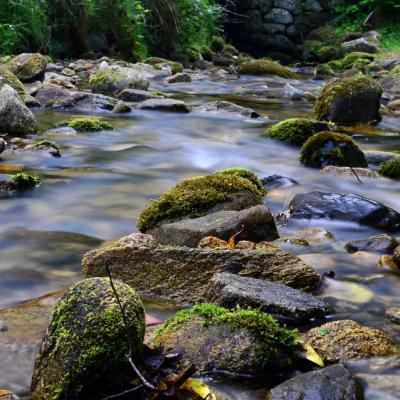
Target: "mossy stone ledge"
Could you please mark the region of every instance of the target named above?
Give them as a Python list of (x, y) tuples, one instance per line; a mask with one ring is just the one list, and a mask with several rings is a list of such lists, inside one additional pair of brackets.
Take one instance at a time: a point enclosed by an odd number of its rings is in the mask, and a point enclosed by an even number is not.
[(308, 138), (312, 136), (316, 133), (323, 131), (326, 131), (330, 128), (326, 122), (321, 122), (313, 120), (298, 118), (292, 118), (280, 122), (267, 129), (264, 134), (265, 136), (292, 144), (292, 145), (301, 146)]
[(320, 168), (330, 165), (348, 167), (357, 167), (364, 168), (368, 167), (368, 164), (363, 153), (351, 137), (345, 134), (325, 131), (327, 132), (320, 132), (310, 137), (303, 145), (301, 151), (300, 160), (302, 164), (309, 167)]
[(209, 212), (221, 210), (239, 210), (261, 204), (264, 193), (261, 184), (253, 173), (242, 168), (232, 168), (215, 172), (211, 174), (191, 178), (181, 181), (172, 188), (163, 194), (157, 199), (151, 202), (143, 209), (138, 218), (137, 227), (141, 232), (145, 232), (163, 222), (171, 222), (176, 221), (185, 217), (194, 218), (202, 216)]
[(247, 74), (254, 75), (276, 75), (285, 78), (292, 79), (296, 79), (300, 77), (298, 75), (288, 68), (276, 62), (268, 60), (262, 59), (257, 60), (251, 60), (243, 62), (238, 66), (237, 71), (238, 73), (243, 75)]
[(240, 309), (230, 310), (214, 305), (206, 303), (195, 304), (192, 308), (179, 312), (156, 330), (151, 345), (162, 346), (165, 351), (184, 350), (182, 364), (194, 363), (200, 371), (223, 370), (238, 373), (255, 374), (282, 371), (290, 369), (293, 356), (293, 350), (297, 347), (296, 343), (297, 331), (288, 329), (282, 326), (271, 316), (260, 311), (248, 309)]
[(360, 122), (371, 122), (380, 120), (380, 102), (382, 95), (382, 89), (378, 82), (366, 76), (359, 75), (351, 78), (335, 79), (326, 85), (323, 89), (316, 103), (314, 117), (318, 120), (325, 120), (345, 124), (352, 124)]
[[(132, 387), (133, 374), (126, 357), (129, 349), (122, 315), (108, 278), (94, 278), (82, 281), (70, 288), (57, 304), (52, 315), (48, 329), (43, 339), (40, 351), (35, 364), (30, 393), (32, 400), (96, 400)], [(143, 306), (135, 291), (128, 286), (118, 281), (113, 281), (125, 311), (129, 330), (132, 340), (132, 358), (140, 365), (142, 354), (145, 329), (145, 316)]]

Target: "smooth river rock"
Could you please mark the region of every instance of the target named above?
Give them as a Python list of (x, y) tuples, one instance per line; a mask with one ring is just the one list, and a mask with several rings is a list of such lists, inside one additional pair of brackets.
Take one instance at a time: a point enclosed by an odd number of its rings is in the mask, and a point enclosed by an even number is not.
[(362, 239), (360, 239), (349, 242), (345, 245), (346, 250), (351, 253), (359, 251), (375, 252), (379, 253), (392, 254), (394, 250), (400, 243), (393, 237), (386, 234), (381, 234)]
[(231, 309), (237, 306), (244, 308), (255, 308), (273, 315), (278, 319), (294, 323), (299, 323), (316, 318), (322, 318), (333, 311), (325, 300), (313, 296), (300, 290), (289, 287), (286, 285), (274, 282), (235, 275), (227, 273), (217, 273), (213, 277), (210, 283), (210, 287), (207, 294), (207, 300), (223, 307)]
[(265, 241), (272, 241), (279, 237), (273, 217), (269, 209), (263, 205), (259, 205), (239, 211), (218, 211), (198, 218), (186, 219), (176, 222), (162, 225), (147, 232), (153, 236), (162, 244), (168, 244), (180, 246), (197, 247), (201, 239), (210, 236), (218, 237), (223, 240), (227, 240), (233, 235), (241, 231), (243, 225), (245, 228), (236, 240), (247, 240), (256, 242)]
[(137, 290), (143, 296), (165, 298), (181, 304), (194, 303), (203, 300), (213, 275), (218, 272), (225, 272), (283, 283), (289, 286), (307, 291), (315, 290), (319, 277), (314, 269), (292, 254), (283, 252), (277, 248), (273, 247), (267, 250), (223, 250), (165, 246), (157, 245), (154, 241), (145, 239), (150, 235), (135, 234), (125, 238), (113, 246), (87, 252), (82, 261), (83, 276), (87, 277), (106, 276), (106, 266), (108, 266), (113, 276), (127, 283)]
[(265, 400), (362, 400), (361, 388), (350, 371), (342, 365), (338, 364), (319, 370), (310, 372), (294, 377), (272, 389), (267, 395)]
[(358, 223), (376, 228), (395, 232), (400, 230), (400, 214), (394, 210), (376, 201), (354, 194), (325, 193), (316, 191), (309, 193), (296, 195), (289, 206), (293, 210), (292, 218), (301, 219), (326, 219), (339, 220)]

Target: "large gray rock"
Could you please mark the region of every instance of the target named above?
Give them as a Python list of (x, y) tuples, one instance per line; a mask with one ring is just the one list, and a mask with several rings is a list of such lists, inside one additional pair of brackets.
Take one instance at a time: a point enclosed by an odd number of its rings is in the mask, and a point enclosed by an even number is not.
[(322, 219), (342, 220), (350, 222), (356, 222), (360, 224), (369, 226), (389, 231), (400, 231), (400, 214), (394, 210), (376, 201), (354, 194), (325, 193), (316, 191), (309, 193), (296, 195), (290, 205), (292, 212), (292, 218), (301, 219)]
[(368, 164), (373, 165), (378, 165), (386, 161), (398, 158), (400, 159), (400, 154), (398, 153), (382, 151), (365, 151), (364, 154)]
[[(108, 278), (96, 278), (79, 282), (67, 291), (56, 305), (46, 334), (43, 339), (40, 351), (35, 364), (30, 393), (31, 400), (50, 400), (58, 397), (67, 400), (81, 400), (102, 398), (108, 394), (114, 394), (131, 387), (132, 371), (125, 355), (130, 351), (125, 329), (125, 323), (115, 295), (112, 289)], [(145, 329), (145, 317), (143, 305), (134, 290), (121, 282), (115, 281), (114, 285), (118, 293), (121, 304), (125, 311), (125, 320), (130, 333), (132, 357), (136, 363), (141, 362)]]
[(150, 99), (142, 102), (135, 108), (143, 110), (161, 111), (168, 112), (177, 112), (186, 113), (191, 112), (187, 106), (184, 102), (180, 100), (170, 99)]
[(386, 357), (382, 358), (376, 358), (364, 360), (353, 360), (345, 362), (345, 366), (354, 374), (363, 388), (364, 394), (364, 399), (369, 400), (398, 400), (400, 391), (400, 357)]
[(310, 372), (294, 377), (272, 389), (267, 395), (265, 400), (363, 400), (362, 391), (351, 372), (340, 364)]
[(379, 48), (378, 48), (377, 44), (371, 43), (364, 38), (359, 38), (354, 40), (342, 43), (340, 47), (341, 54), (345, 54), (353, 52), (375, 53), (377, 52)]
[(91, 251), (85, 255), (82, 261), (83, 276), (87, 277), (106, 276), (105, 266), (109, 267), (113, 275), (132, 286), (141, 294), (146, 296), (167, 298), (182, 304), (193, 303), (203, 300), (212, 276), (218, 272), (226, 272), (283, 283), (289, 286), (307, 291), (314, 290), (319, 280), (318, 274), (309, 266), (292, 254), (284, 252), (274, 247), (267, 250), (224, 250), (177, 247), (157, 245), (150, 235), (135, 234), (122, 240), (114, 246)]
[(37, 127), (35, 116), (33, 114), (26, 106), (14, 89), (8, 85), (3, 85), (0, 89), (0, 132), (16, 135), (23, 135), (34, 132)]
[(117, 98), (123, 101), (130, 102), (140, 102), (154, 98), (157, 98), (157, 96), (146, 90), (134, 89), (124, 89), (118, 94)]
[(269, 13), (265, 15), (264, 19), (268, 22), (272, 22), (280, 24), (288, 25), (292, 23), (293, 21), (293, 17), (291, 13), (287, 9), (277, 8), (273, 8)]
[(392, 254), (394, 250), (400, 243), (393, 237), (385, 234), (381, 234), (377, 235), (363, 239), (356, 240), (346, 243), (345, 247), (348, 252), (353, 253), (359, 251), (375, 252), (380, 253)]
[(214, 236), (224, 240), (228, 240), (232, 236), (240, 231), (244, 225), (244, 230), (237, 238), (237, 240), (247, 240), (255, 242), (276, 240), (279, 237), (273, 217), (269, 209), (263, 205), (260, 205), (239, 211), (219, 211), (208, 214), (202, 217), (190, 219), (184, 219), (180, 221), (162, 225), (146, 232), (152, 235), (162, 244), (192, 247), (196, 247), (202, 238), (209, 236)]
[(297, 324), (315, 318), (321, 318), (333, 312), (329, 305), (323, 300), (304, 292), (279, 283), (235, 275), (227, 273), (217, 273), (213, 277), (210, 283), (210, 287), (207, 294), (207, 300), (226, 308), (232, 309), (238, 306), (245, 308), (254, 308), (273, 315), (278, 319)]
[(44, 74), (49, 58), (38, 53), (22, 53), (10, 61), (8, 65), (11, 71), (23, 82), (31, 82), (35, 80), (40, 80), (43, 78)]

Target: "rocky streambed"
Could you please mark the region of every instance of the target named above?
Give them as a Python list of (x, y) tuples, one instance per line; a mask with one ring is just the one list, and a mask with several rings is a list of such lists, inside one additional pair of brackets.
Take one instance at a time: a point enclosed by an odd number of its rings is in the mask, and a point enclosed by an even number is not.
[[(67, 336), (76, 320), (70, 313), (67, 326), (58, 322), (66, 304), (102, 325), (108, 325), (103, 315), (114, 303), (100, 278), (110, 273), (135, 289), (145, 304), (149, 324), (170, 318), (177, 309), (195, 306), (172, 320), (157, 333), (154, 342), (170, 349), (185, 348), (184, 365), (193, 361), (219, 399), (281, 399), (288, 392), (321, 398), (328, 393), (334, 398), (358, 398), (362, 385), (365, 398), (395, 399), (400, 375), (398, 310), (400, 290), (397, 252), (400, 217), (399, 181), (377, 174), (380, 162), (398, 157), (400, 121), (392, 112), (377, 122), (382, 92), (373, 82), (356, 82), (350, 91), (362, 90), (350, 114), (346, 88), (335, 89), (343, 99), (335, 109), (324, 101), (318, 109), (326, 123), (310, 124), (302, 120), (314, 116), (314, 102), (325, 82), (313, 80), (311, 67), (276, 72), (254, 75), (254, 64), (242, 66), (239, 76), (207, 63), (194, 71), (160, 60), (133, 66), (104, 58), (97, 61), (79, 60), (71, 64), (44, 63), (42, 70), (25, 79), (26, 101), (34, 114), (24, 109), (21, 95), (12, 99), (25, 114), (24, 130), (5, 135), (0, 167), (2, 175), (1, 212), (0, 353), (4, 361), (0, 367), (0, 386), (26, 398), (36, 356), (54, 306), (58, 305), (43, 347), (33, 384), (33, 398), (49, 398), (45, 388), (72, 372), (62, 368), (77, 359), (56, 350), (75, 341), (58, 342), (60, 325)], [(329, 367), (318, 370), (298, 355), (290, 332), (295, 327), (304, 334), (300, 341), (310, 344)], [(143, 340), (145, 322), (137, 299), (127, 292), (126, 301), (143, 326), (136, 327), (137, 341)], [(40, 178), (29, 190), (18, 186), (21, 172)], [(357, 125), (342, 127), (331, 122), (339, 115), (347, 118), (358, 115)], [(82, 119), (95, 115), (102, 124), (86, 128)], [(91, 285), (78, 284), (59, 302), (60, 295), (84, 276)], [(239, 305), (243, 311), (225, 315), (219, 307), (234, 309)], [(289, 118), (302, 118), (281, 127), (274, 124)], [(259, 331), (273, 332), (274, 340), (259, 335)], [(313, 135), (312, 147), (299, 149)], [(399, 95), (385, 88), (384, 98), (390, 91), (391, 101)], [(257, 320), (258, 333), (246, 323)], [(105, 335), (123, 336), (120, 330)], [(106, 71), (114, 79), (103, 80)], [(86, 309), (89, 302), (98, 311)], [(327, 390), (325, 381), (335, 382)], [(107, 303), (95, 303), (103, 296)], [(363, 88), (368, 86), (367, 101)]]

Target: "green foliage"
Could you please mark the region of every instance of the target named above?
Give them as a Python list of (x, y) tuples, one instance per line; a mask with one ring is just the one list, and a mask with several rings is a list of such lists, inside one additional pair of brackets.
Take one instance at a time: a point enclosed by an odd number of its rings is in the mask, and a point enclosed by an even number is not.
[(112, 130), (114, 126), (108, 122), (101, 120), (97, 118), (79, 118), (68, 121), (63, 121), (59, 123), (59, 126), (67, 126), (72, 128), (80, 132), (95, 131), (108, 130)]
[(229, 201), (231, 194), (243, 191), (251, 192), (256, 200), (261, 203), (264, 191), (260, 189), (260, 184), (253, 184), (254, 178), (253, 174), (249, 175), (252, 178), (243, 177), (244, 173), (237, 170), (230, 171), (218, 171), (212, 174), (191, 178), (180, 182), (175, 186), (163, 194), (156, 200), (149, 203), (140, 214), (137, 223), (137, 228), (143, 232), (155, 227), (160, 221), (187, 216), (193, 218), (201, 216), (217, 204)]
[(161, 52), (184, 51), (189, 45), (200, 48), (211, 42), (211, 37), (219, 31), (218, 21), (222, 13), (222, 9), (215, 0), (45, 0), (2, 0), (0, 10), (0, 54), (14, 54), (22, 52), (34, 52), (38, 51), (64, 57), (90, 53), (91, 51), (120, 55), (137, 60), (147, 57), (149, 45), (152, 51)]
[(379, 173), (384, 176), (394, 179), (399, 179), (400, 177), (400, 160), (396, 159), (392, 159), (384, 162), (379, 166)]
[(266, 364), (276, 357), (279, 357), (279, 353), (281, 352), (294, 350), (297, 346), (296, 342), (298, 333), (297, 330), (291, 330), (281, 326), (276, 319), (269, 315), (258, 310), (244, 309), (238, 308), (233, 310), (229, 310), (209, 303), (201, 303), (193, 306), (192, 308), (179, 311), (173, 317), (157, 328), (154, 334), (156, 337), (164, 332), (171, 330), (183, 323), (190, 320), (194, 316), (201, 316), (205, 326), (216, 324), (227, 324), (233, 329), (245, 329), (252, 333), (263, 345), (261, 357)]

